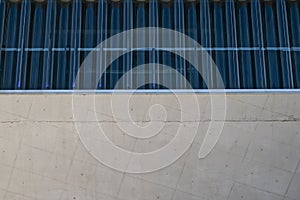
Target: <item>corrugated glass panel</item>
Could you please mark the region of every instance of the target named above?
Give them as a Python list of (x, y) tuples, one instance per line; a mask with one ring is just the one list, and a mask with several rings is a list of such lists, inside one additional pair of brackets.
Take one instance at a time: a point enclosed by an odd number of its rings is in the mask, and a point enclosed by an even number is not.
[[(194, 89), (205, 89), (208, 85), (214, 88), (220, 88), (224, 82), (225, 88), (240, 89), (259, 89), (300, 88), (300, 2), (296, 0), (191, 0), (187, 1), (181, 0), (47, 0), (0, 0), (0, 89), (4, 90), (33, 89), (74, 89), (77, 77), (82, 89), (113, 89), (120, 78), (127, 74), (121, 85), (121, 89), (135, 89), (139, 82), (144, 82), (140, 89), (164, 89), (163, 85), (155, 84), (164, 81), (174, 88), (181, 89), (186, 87), (185, 83), (168, 70), (162, 70), (156, 67), (155, 63), (164, 64), (176, 70), (185, 77)], [(200, 67), (201, 75), (196, 71), (197, 66), (193, 66), (182, 58), (164, 49), (146, 48), (136, 49), (115, 60), (104, 73), (100, 80), (96, 80), (96, 74), (105, 68), (99, 64), (113, 55), (113, 50), (94, 49), (99, 44), (109, 37), (130, 29), (143, 27), (160, 27), (175, 30), (185, 34), (199, 43), (203, 48), (183, 49), (178, 50), (195, 60)], [(141, 48), (147, 44), (156, 46), (161, 42), (159, 34), (155, 35), (148, 35), (132, 35), (130, 39), (126, 38), (120, 38), (113, 42), (125, 46), (131, 47), (130, 42), (135, 39), (139, 40)], [(212, 57), (222, 77), (223, 83), (217, 81), (216, 72), (211, 66), (204, 65), (206, 57), (198, 58), (198, 52), (205, 50)], [(80, 67), (85, 59), (92, 51), (100, 52), (85, 64), (93, 67), (87, 67), (76, 77)], [(175, 39), (173, 35), (168, 35), (166, 39), (178, 46), (184, 46), (185, 41), (181, 39)], [(130, 70), (141, 65), (150, 63), (150, 67), (145, 70)]]

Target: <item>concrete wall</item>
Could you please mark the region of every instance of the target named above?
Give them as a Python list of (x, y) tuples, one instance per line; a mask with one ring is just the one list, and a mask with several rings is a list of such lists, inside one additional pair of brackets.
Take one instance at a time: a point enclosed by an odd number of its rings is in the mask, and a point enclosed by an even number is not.
[[(209, 155), (203, 159), (198, 159), (198, 152), (211, 121), (212, 104), (208, 95), (200, 94), (196, 97), (200, 107), (200, 116), (195, 115), (193, 105), (181, 112), (180, 107), (182, 101), (190, 102), (190, 94), (180, 94), (180, 101), (173, 95), (138, 94), (131, 97), (128, 105), (126, 104), (127, 94), (113, 95), (118, 104), (114, 105), (116, 113), (111, 112), (112, 94), (99, 94), (95, 96), (95, 106), (85, 99), (90, 95), (57, 94), (53, 95), (25, 94), (21, 95), (0, 95), (0, 199), (7, 200), (17, 199), (22, 200), (36, 199), (45, 200), (90, 200), (94, 199), (101, 200), (224, 200), (300, 200), (300, 96), (296, 94), (227, 94), (226, 120), (217, 117), (212, 120), (224, 124), (221, 135), (216, 145)], [(198, 134), (189, 149), (173, 164), (155, 172), (143, 174), (133, 174), (116, 171), (102, 164), (85, 148), (79, 133), (93, 133), (99, 124), (113, 144), (126, 150), (140, 153), (153, 151), (166, 145), (175, 137), (178, 126), (191, 127), (199, 123)], [(140, 139), (128, 136), (126, 131), (120, 130), (119, 125), (133, 124), (133, 120), (137, 125), (144, 126), (152, 122), (154, 128), (163, 124), (163, 129), (156, 135), (147, 139)], [(127, 108), (130, 115), (123, 118), (123, 108)], [(148, 114), (148, 108), (152, 108), (151, 118)], [(181, 120), (182, 115), (186, 115), (185, 120)]]

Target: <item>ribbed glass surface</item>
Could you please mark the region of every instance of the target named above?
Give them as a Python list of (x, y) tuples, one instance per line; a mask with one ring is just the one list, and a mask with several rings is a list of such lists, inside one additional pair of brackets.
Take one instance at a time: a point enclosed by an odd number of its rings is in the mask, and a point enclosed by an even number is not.
[[(300, 88), (300, 0), (264, 0), (235, 1), (231, 0), (192, 0), (188, 1), (178, 0), (168, 1), (154, 0), (144, 1), (122, 0), (118, 1), (104, 0), (73, 0), (68, 1), (58, 0), (31, 0), (0, 0), (0, 89), (71, 89), (75, 87), (75, 81), (78, 70), (84, 59), (97, 45), (109, 37), (126, 30), (143, 27), (162, 27), (172, 29), (183, 33), (198, 41), (205, 51), (209, 52), (216, 64), (222, 77), (226, 88), (238, 89), (287, 88)], [(136, 66), (148, 63), (159, 63), (171, 66), (187, 78), (194, 89), (206, 89), (206, 84), (201, 76), (206, 76), (205, 80), (211, 81), (214, 88), (219, 88), (219, 83), (215, 79), (215, 71), (205, 68), (200, 75), (191, 64), (179, 57), (167, 51), (142, 49), (124, 55), (112, 63), (100, 80), (96, 80), (92, 73), (81, 73), (81, 78), (91, 89), (95, 89), (95, 84), (100, 89), (113, 89), (116, 83), (124, 73)], [(179, 81), (166, 72), (158, 72), (140, 71), (137, 75), (125, 80), (124, 89), (130, 89), (135, 88), (134, 79), (156, 80), (160, 78), (170, 81), (175, 89), (184, 88)], [(148, 84), (139, 88), (148, 89), (160, 89), (165, 87), (155, 84)], [(154, 41), (158, 36), (153, 35), (149, 38)], [(139, 35), (139, 39), (143, 41), (143, 35)], [(95, 66), (95, 71), (102, 66)]]

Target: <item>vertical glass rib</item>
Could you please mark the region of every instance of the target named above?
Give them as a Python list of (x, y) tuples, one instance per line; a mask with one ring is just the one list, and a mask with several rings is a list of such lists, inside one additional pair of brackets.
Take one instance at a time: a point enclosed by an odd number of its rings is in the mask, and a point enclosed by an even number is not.
[[(146, 19), (145, 4), (141, 2), (142, 3), (137, 3), (136, 14), (136, 23), (135, 27), (138, 28), (147, 26), (146, 25)], [(138, 52), (135, 58), (136, 64), (135, 62), (135, 66), (139, 66), (140, 65), (145, 64), (146, 59), (146, 55), (144, 51), (139, 51), (141, 52)], [(145, 83), (145, 74), (146, 73), (137, 71), (135, 75), (134, 74), (135, 83), (134, 88), (137, 88), (138, 84), (141, 83)], [(145, 35), (138, 35), (134, 36), (140, 46), (143, 46), (143, 44), (146, 44), (146, 40)], [(145, 89), (145, 86), (141, 86), (140, 89)]]
[(9, 5), (8, 10), (8, 17), (6, 25), (6, 30), (7, 30), (6, 34), (5, 43), (6, 50), (4, 63), (3, 82), (3, 89), (13, 89), (15, 84), (14, 81), (15, 81), (16, 59), (17, 61), (17, 42), (18, 34), (19, 22), (18, 24), (19, 18), (19, 8), (18, 3), (13, 3)]
[(265, 26), (266, 46), (267, 50), (266, 57), (268, 76), (269, 88), (281, 88), (280, 70), (278, 61), (278, 57), (277, 50), (271, 48), (277, 48), (278, 44), (277, 43), (278, 38), (277, 40), (276, 18), (274, 9), (273, 4), (273, 2), (267, 2), (269, 3), (264, 3), (264, 20)]
[[(184, 20), (185, 22), (184, 13), (184, 4), (183, 0), (175, 0), (174, 5), (174, 16), (173, 14), (174, 20), (174, 30), (180, 32), (180, 33), (184, 33), (185, 31), (185, 25)], [(186, 77), (186, 65), (184, 60), (177, 56), (175, 58), (175, 65), (176, 69), (182, 76)], [(175, 88), (178, 89), (183, 89), (185, 88), (185, 84), (180, 78), (176, 77), (176, 84)], [(182, 37), (180, 37), (174, 41), (176, 47), (184, 47), (184, 41)], [(184, 52), (182, 49), (180, 53), (183, 54)]]
[[(156, 65), (151, 63), (159, 63), (159, 53), (153, 49), (153, 50), (149, 52), (149, 59), (150, 67), (149, 72), (145, 72), (146, 74), (146, 81), (150, 83), (152, 84), (148, 85), (146, 86), (150, 88), (151, 89), (158, 89), (159, 86), (151, 83), (158, 83), (158, 82), (162, 77), (161, 78), (161, 73), (156, 70), (155, 66)], [(149, 27), (158, 27), (159, 25), (159, 21), (160, 21), (164, 20), (159, 18), (159, 11), (158, 0), (150, 0), (149, 3)], [(156, 47), (159, 41), (158, 40), (159, 36), (157, 35), (149, 35), (149, 43), (152, 47)]]
[(17, 66), (15, 76), (15, 84), (14, 88), (19, 89), (25, 89), (26, 82), (27, 56), (28, 52), (23, 50), (26, 48), (24, 47), (28, 47), (28, 40), (29, 40), (28, 36), (30, 20), (30, 11), (31, 7), (30, 6), (30, 2), (26, 1), (23, 1), (22, 3), (20, 19), (19, 35), (18, 42), (18, 49), (21, 49), (18, 53), (17, 60)]
[[(107, 24), (107, 12), (108, 14), (107, 8), (107, 4), (106, 0), (99, 0), (98, 7), (97, 27), (97, 45), (98, 45), (107, 38), (107, 30), (108, 29)], [(103, 70), (105, 70), (103, 65), (102, 67), (100, 63), (105, 63), (106, 59), (106, 52), (101, 49), (101, 52), (98, 53), (96, 63), (97, 61), (96, 70), (96, 74), (101, 74), (99, 73)], [(98, 81), (98, 88), (101, 89), (106, 89), (108, 88), (106, 84), (106, 73), (108, 72), (104, 72), (102, 77), (98, 77), (101, 79), (99, 80), (95, 80)]]
[[(229, 0), (225, 2), (226, 6), (226, 29), (227, 47), (232, 48), (237, 48), (237, 40), (236, 25), (235, 4), (233, 0)], [(234, 50), (228, 50), (227, 56), (228, 62), (228, 85), (227, 83), (228, 88), (236, 89), (240, 87), (238, 61), (238, 52)]]
[(4, 52), (5, 52), (3, 48), (4, 48), (3, 42), (4, 32), (5, 31), (4, 26), (5, 22), (6, 6), (5, 0), (0, 0), (0, 89), (2, 89), (3, 75), (3, 62)]
[(239, 37), (239, 46), (241, 47), (240, 56), (240, 63), (239, 61), (240, 66), (241, 86), (241, 88), (245, 89), (249, 89), (254, 88), (254, 83), (253, 79), (251, 52), (247, 48), (251, 48), (250, 41), (250, 36), (248, 7), (248, 3), (244, 3), (242, 2), (238, 4), (238, 17)]
[(80, 0), (75, 0), (72, 5), (72, 16), (71, 43), (71, 47), (74, 51), (71, 51), (70, 59), (70, 63), (69, 70), (70, 68), (69, 81), (69, 86), (68, 84), (69, 89), (75, 88), (76, 87), (75, 82), (77, 81), (75, 80), (80, 78), (78, 73), (80, 65), (80, 52), (78, 49), (80, 48), (81, 40), (81, 21), (82, 9), (82, 5)]
[[(124, 0), (123, 7), (124, 7), (123, 18), (123, 31), (130, 30), (133, 28), (133, 7), (132, 0)], [(123, 75), (130, 70), (131, 70), (132, 64), (132, 55), (131, 53), (129, 54), (124, 55), (123, 60), (123, 69), (122, 71)], [(132, 87), (132, 76), (131, 72), (128, 76), (127, 74), (127, 79), (124, 79), (124, 82), (122, 83), (123, 87), (122, 89), (131, 89)], [(131, 34), (130, 38), (123, 38), (123, 45), (128, 48), (132, 48), (132, 44), (131, 43), (133, 38)]]
[(42, 83), (42, 88), (45, 89), (51, 89), (53, 88), (52, 83), (52, 75), (53, 77), (52, 70), (53, 53), (52, 49), (54, 46), (54, 34), (56, 18), (57, 13), (56, 12), (56, 1), (48, 1), (47, 6), (45, 34), (44, 47), (47, 48), (47, 51), (44, 51), (43, 56), (43, 62)]
[[(174, 63), (172, 57), (172, 55), (168, 52), (164, 51), (163, 53), (162, 51), (162, 63), (168, 67), (168, 70), (162, 71), (162, 75), (163, 83), (168, 84), (166, 85), (175, 87), (175, 80), (172, 79), (176, 77), (172, 77), (172, 75), (169, 69), (173, 67)], [(161, 14), (161, 19), (162, 27), (168, 29), (173, 29), (172, 18), (173, 20), (172, 12), (172, 8), (170, 3), (164, 3), (163, 5), (162, 3)], [(167, 43), (172, 43), (174, 42), (173, 37), (172, 35), (168, 35), (165, 39)]]
[(4, 64), (3, 63), (5, 51), (4, 48), (4, 39), (5, 23), (6, 5), (5, 0), (0, 0), (0, 89), (2, 89), (3, 77), (3, 68)]
[(266, 88), (267, 86), (267, 82), (266, 71), (265, 62), (264, 51), (262, 51), (263, 46), (264, 48), (264, 42), (263, 44), (264, 39), (263, 35), (262, 22), (261, 7), (260, 0), (255, 0), (251, 1), (251, 13), (252, 29), (251, 34), (252, 32), (253, 39), (252, 46), (257, 49), (253, 51), (254, 60), (255, 78), (255, 88), (260, 89)]
[[(292, 55), (293, 69), (295, 87), (300, 88), (300, 50), (299, 52), (300, 46), (300, 20), (299, 2), (295, 1), (296, 2), (290, 2), (288, 13), (289, 13), (290, 27), (290, 37), (291, 45), (293, 50)], [(295, 49), (297, 48), (298, 50)]]
[[(278, 23), (278, 27), (279, 43), (280, 47), (286, 48), (290, 48), (289, 39), (288, 25), (286, 9), (286, 0), (277, 0), (276, 2), (276, 6)], [(289, 50), (281, 50), (280, 53), (281, 68), (282, 74), (281, 73), (282, 79), (282, 87), (285, 88), (293, 88), (293, 77), (292, 72), (291, 55)]]
[(31, 55), (31, 64), (30, 69), (29, 88), (32, 89), (37, 89), (41, 88), (41, 69), (42, 59), (41, 55), (42, 55), (41, 49), (43, 48), (43, 42), (44, 32), (43, 34), (45, 20), (44, 22), (44, 9), (42, 5), (43, 4), (37, 3), (34, 5), (34, 9), (33, 14), (34, 12), (33, 20), (31, 40), (31, 46), (32, 50)]
[[(222, 78), (223, 80), (224, 87), (226, 87), (228, 83), (227, 78), (227, 73), (226, 58), (225, 51), (221, 49), (225, 47), (225, 34), (223, 19), (223, 9), (222, 11), (223, 6), (222, 3), (217, 2), (213, 4), (214, 14), (214, 34), (213, 32), (214, 38), (214, 46), (217, 48), (221, 48), (216, 50), (214, 54), (215, 56), (215, 62)], [(222, 87), (222, 83), (217, 82), (216, 84), (216, 88), (220, 88)]]
[[(187, 3), (186, 14), (187, 18), (186, 19), (186, 34), (190, 37), (196, 41), (198, 36), (197, 33), (197, 20), (196, 7), (195, 3), (189, 3), (188, 5)], [(189, 82), (194, 89), (198, 89), (200, 88), (199, 79), (199, 74), (196, 68), (200, 67), (198, 66), (192, 66), (191, 64), (187, 64), (188, 74), (187, 73)], [(196, 59), (195, 62), (196, 64), (198, 60), (197, 55), (196, 49), (191, 52), (188, 52), (187, 55), (191, 58), (188, 58), (192, 60)], [(194, 47), (196, 48), (197, 46), (195, 43)]]
[(32, 31), (31, 28), (31, 22), (33, 17), (31, 13), (32, 13), (32, 3), (27, 1), (26, 7), (27, 6), (26, 18), (24, 28), (24, 37), (22, 38), (23, 42), (23, 46), (22, 51), (23, 52), (22, 57), (22, 79), (21, 88), (24, 89), (29, 89), (30, 67), (30, 63), (31, 61), (30, 56), (30, 52), (26, 50), (27, 48), (31, 46), (31, 43), (30, 43)]
[(57, 31), (58, 31), (57, 37), (57, 42), (58, 42), (56, 47), (58, 51), (56, 55), (57, 62), (56, 67), (56, 78), (57, 76), (56, 83), (56, 89), (66, 89), (67, 83), (67, 79), (66, 81), (67, 75), (67, 65), (69, 60), (68, 55), (68, 46), (69, 16), (70, 8), (69, 4), (62, 4), (60, 8), (59, 15), (59, 22)]
[[(84, 59), (87, 57), (92, 50), (92, 48), (94, 48), (96, 39), (95, 36), (94, 29), (95, 31), (95, 17), (94, 4), (92, 3), (87, 3), (85, 8), (84, 19), (84, 24), (83, 29), (84, 27), (83, 34), (83, 39)], [(95, 67), (94, 58), (92, 58), (94, 55), (91, 56), (92, 60), (85, 60), (84, 63), (85, 65), (83, 69), (84, 70), (83, 79), (83, 88), (88, 89), (95, 89), (95, 83), (93, 74)]]
[[(212, 46), (212, 41), (211, 34), (212, 36), (211, 23), (211, 17), (209, 0), (201, 0), (200, 3), (200, 45), (205, 48), (211, 48)], [(203, 76), (207, 76), (202, 78), (207, 81), (203, 82), (202, 88), (207, 88), (207, 87), (211, 89), (214, 88), (214, 77), (212, 67), (207, 57), (202, 57), (202, 65), (201, 63), (202, 68), (201, 75)], [(207, 52), (210, 56), (213, 53), (209, 50)]]
[[(111, 13), (110, 31), (110, 36), (120, 33), (121, 29), (121, 4), (119, 3), (114, 3), (112, 4)], [(120, 74), (119, 72), (120, 68), (120, 61), (121, 60), (117, 59), (115, 60), (114, 60), (110, 67), (110, 84), (109, 88), (112, 89), (114, 88), (119, 78)], [(117, 47), (120, 42), (119, 37), (116, 37), (116, 40), (112, 41), (113, 43), (111, 46)], [(112, 54), (115, 52), (111, 52)]]

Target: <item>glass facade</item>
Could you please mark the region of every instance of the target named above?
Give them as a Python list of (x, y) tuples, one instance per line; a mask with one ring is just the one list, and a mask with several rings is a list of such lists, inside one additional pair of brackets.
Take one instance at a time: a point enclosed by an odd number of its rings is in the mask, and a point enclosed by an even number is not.
[[(197, 41), (203, 48), (194, 51), (206, 51), (210, 54), (217, 66), (226, 88), (235, 89), (287, 89), (300, 88), (300, 0), (294, 0), (169, 0), (151, 0), (147, 1), (135, 0), (0, 0), (0, 89), (5, 90), (44, 89), (73, 89), (78, 70), (86, 56), (100, 43), (111, 36), (130, 29), (144, 27), (162, 27), (178, 31), (187, 35)], [(180, 57), (167, 51), (156, 49), (141, 49), (126, 54), (114, 61), (109, 67), (101, 80), (96, 80), (92, 73), (84, 73), (80, 74), (82, 80), (95, 89), (94, 84), (99, 89), (113, 89), (116, 83), (124, 73), (137, 66), (148, 63), (159, 63), (170, 66), (186, 77), (194, 89), (206, 89), (206, 84), (203, 80), (202, 76), (207, 76), (206, 80), (211, 81), (214, 88), (219, 88), (219, 83), (214, 80), (215, 72), (211, 70), (203, 70), (200, 76), (192, 65)], [(173, 89), (183, 88), (176, 79), (166, 72), (152, 72), (140, 71), (135, 78), (142, 79), (151, 79), (150, 75), (171, 81)], [(139, 34), (139, 41), (151, 40), (155, 42), (160, 37), (153, 35), (147, 37)], [(134, 79), (125, 79), (124, 89), (134, 89)], [(146, 89), (161, 89), (165, 86), (154, 84), (147, 84), (139, 88)], [(101, 66), (94, 65), (95, 71)], [(127, 41), (120, 39), (119, 44)], [(169, 40), (175, 39), (170, 35)]]

